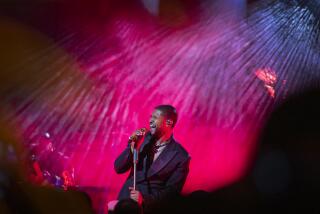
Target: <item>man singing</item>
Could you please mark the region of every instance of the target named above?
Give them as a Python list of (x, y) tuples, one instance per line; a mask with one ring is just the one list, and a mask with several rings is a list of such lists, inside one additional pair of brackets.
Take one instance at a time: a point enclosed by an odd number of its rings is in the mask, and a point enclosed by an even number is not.
[[(114, 166), (115, 170), (118, 174), (126, 172), (130, 169), (130, 173), (119, 194), (118, 200), (126, 199), (130, 198), (142, 205), (145, 211), (150, 211), (163, 202), (168, 201), (173, 197), (179, 195), (185, 182), (189, 169), (189, 164), (190, 158), (187, 152), (173, 137), (173, 129), (177, 121), (177, 113), (175, 108), (170, 105), (160, 105), (155, 108), (150, 119), (150, 130), (145, 135), (145, 129), (137, 130), (130, 138), (129, 143), (127, 147), (119, 156), (115, 161)], [(136, 170), (136, 190), (133, 189), (133, 150), (135, 147), (138, 152), (138, 160)]]

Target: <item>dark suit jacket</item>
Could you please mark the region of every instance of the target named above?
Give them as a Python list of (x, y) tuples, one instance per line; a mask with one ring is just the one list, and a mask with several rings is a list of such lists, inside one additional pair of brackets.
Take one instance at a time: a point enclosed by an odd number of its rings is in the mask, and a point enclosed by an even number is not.
[[(151, 134), (148, 132), (140, 148), (139, 155), (139, 160), (137, 166), (137, 175), (136, 180), (137, 190), (141, 192), (144, 200), (144, 206), (151, 207), (161, 201), (164, 201), (180, 193), (185, 182), (189, 169), (189, 165), (190, 157), (184, 148), (171, 137), (171, 138), (168, 144), (164, 149), (159, 156), (151, 165), (149, 164), (150, 152), (153, 142)], [(123, 173), (131, 169), (130, 173), (119, 194), (118, 198), (119, 200), (131, 197), (130, 196), (129, 187), (133, 187), (133, 165), (132, 160), (133, 156), (129, 146), (128, 146), (115, 161), (114, 166), (116, 173)]]

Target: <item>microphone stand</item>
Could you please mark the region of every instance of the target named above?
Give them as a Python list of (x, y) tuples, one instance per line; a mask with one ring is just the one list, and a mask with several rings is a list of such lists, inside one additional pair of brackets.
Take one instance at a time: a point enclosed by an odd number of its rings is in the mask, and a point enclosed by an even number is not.
[(133, 183), (133, 189), (136, 190), (136, 169), (138, 161), (138, 152), (136, 148), (134, 148), (133, 151), (133, 168), (134, 166), (133, 171), (134, 169), (133, 174), (133, 180), (134, 178)]
[(133, 155), (133, 164), (134, 170), (133, 175), (134, 173), (133, 178), (134, 176), (133, 185), (133, 189), (136, 190), (136, 169), (138, 161), (138, 151), (136, 147), (137, 142), (136, 142), (138, 139), (138, 137), (144, 136), (146, 131), (146, 128), (144, 128), (140, 129), (140, 131), (141, 133), (136, 135), (130, 136), (129, 139), (130, 140), (134, 143), (133, 150), (132, 149)]

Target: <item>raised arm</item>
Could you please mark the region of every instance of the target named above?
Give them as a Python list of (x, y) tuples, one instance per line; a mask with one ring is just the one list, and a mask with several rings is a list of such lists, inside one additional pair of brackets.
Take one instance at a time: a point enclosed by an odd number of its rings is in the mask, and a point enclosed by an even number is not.
[[(129, 140), (128, 145), (125, 149), (118, 157), (115, 161), (114, 163), (114, 167), (115, 171), (119, 174), (124, 173), (130, 169), (132, 167), (133, 163), (133, 149), (136, 148), (139, 152), (140, 148), (140, 147), (144, 141), (146, 132), (146, 128), (142, 128), (137, 130), (130, 136)], [(136, 142), (132, 141), (133, 137), (134, 138)]]
[(117, 158), (114, 163), (114, 168), (116, 172), (117, 173), (119, 174), (124, 173), (130, 169), (133, 164), (132, 160), (133, 156), (130, 145), (128, 145), (125, 149)]

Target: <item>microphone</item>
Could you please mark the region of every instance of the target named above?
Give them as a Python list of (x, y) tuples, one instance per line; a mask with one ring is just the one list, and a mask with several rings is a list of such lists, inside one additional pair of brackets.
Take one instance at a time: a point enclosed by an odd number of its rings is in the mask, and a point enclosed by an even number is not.
[(132, 142), (136, 143), (137, 142), (146, 134), (147, 130), (146, 128), (142, 128), (138, 130), (133, 134), (129, 137), (129, 142), (127, 143), (131, 144)]

